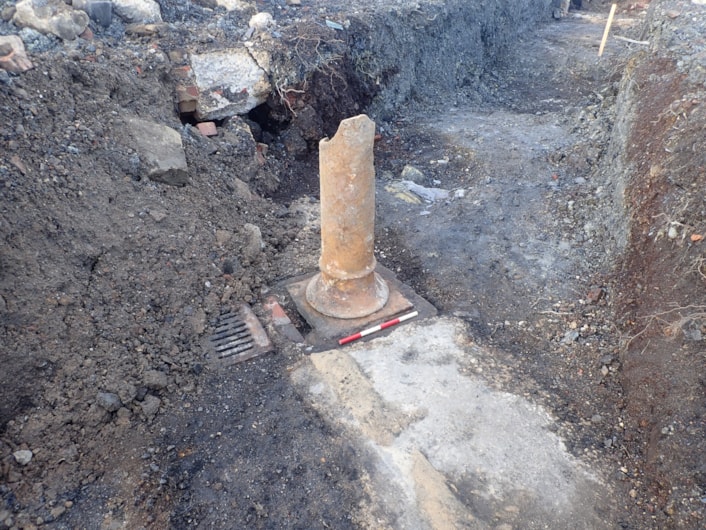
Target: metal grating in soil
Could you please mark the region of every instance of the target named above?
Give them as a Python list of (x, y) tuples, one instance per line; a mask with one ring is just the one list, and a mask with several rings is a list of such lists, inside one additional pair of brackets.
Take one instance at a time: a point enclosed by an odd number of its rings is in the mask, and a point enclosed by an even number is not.
[(211, 336), (209, 341), (210, 345), (207, 355), (212, 361), (220, 365), (230, 365), (242, 362), (272, 351), (272, 345), (265, 331), (255, 315), (247, 304), (243, 303), (234, 308), (226, 307), (222, 309), (218, 319), (215, 331)]

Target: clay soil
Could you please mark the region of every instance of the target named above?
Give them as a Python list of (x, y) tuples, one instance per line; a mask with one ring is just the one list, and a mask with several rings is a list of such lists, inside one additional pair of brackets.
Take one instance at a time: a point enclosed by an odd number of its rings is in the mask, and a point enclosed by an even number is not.
[[(118, 22), (72, 44), (46, 38), (31, 53), (36, 68), (0, 80), (0, 528), (366, 528), (385, 527), (384, 514), (369, 514), (363, 452), (323, 420), (299, 396), (287, 376), (315, 347), (292, 342), (275, 328), (262, 303), (275, 295), (304, 336), (309, 330), (283, 288), (285, 281), (316, 269), (319, 250), (316, 138), (333, 134), (340, 119), (369, 109), (380, 129), (375, 152), (378, 187), (377, 255), (380, 262), (444, 313), (466, 320), (469, 339), (493, 353), (480, 363), (491, 384), (528, 397), (550, 409), (570, 450), (609, 474), (617, 489), (615, 528), (702, 528), (706, 520), (706, 384), (704, 346), (706, 331), (706, 230), (703, 69), (688, 69), (703, 56), (704, 7), (690, 2), (619, 3), (618, 34), (653, 45), (613, 42), (602, 62), (595, 59), (597, 25), (586, 34), (587, 20), (604, 20), (609, 5), (584, 0), (582, 10), (521, 35), (520, 45), (499, 47), (473, 77), (448, 92), (419, 88), (402, 103), (378, 87), (394, 81), (395, 71), (381, 68), (365, 53), (374, 17), (349, 15), (338, 2), (292, 8), (281, 2), (253, 2), (250, 11), (227, 14), (196, 2), (160, 1), (167, 28), (128, 34)], [(174, 68), (184, 65), (187, 54), (241, 36), (252, 13), (273, 11), (280, 35), (272, 40), (273, 76), (293, 90), (275, 90), (267, 103), (249, 115), (218, 123), (219, 135), (207, 140), (174, 107)], [(126, 115), (146, 117), (180, 130), (190, 170), (190, 185), (174, 188), (141, 176), (133, 152), (120, 143)], [(240, 301), (252, 304), (275, 344), (274, 352), (224, 370), (207, 359), (208, 341), (222, 309)], [(387, 190), (407, 164), (423, 169), (426, 186), (477, 192), (478, 204), (451, 201), (421, 217)], [(564, 242), (579, 252), (553, 255), (543, 275), (535, 275), (519, 256), (545, 246), (563, 249)], [(518, 146), (543, 144), (536, 159), (516, 159), (497, 131), (512, 131)], [(511, 178), (518, 165), (547, 172), (536, 185)], [(488, 118), (489, 129), (461, 142), (463, 126), (476, 127)], [(321, 22), (350, 19), (345, 38)], [(12, 453), (31, 449), (32, 462), (20, 466)], [(107, 408), (98, 393), (116, 394), (120, 406)], [(17, 32), (8, 22), (0, 22), (0, 34)], [(525, 209), (536, 198), (543, 210)], [(452, 116), (472, 117), (465, 125)]]

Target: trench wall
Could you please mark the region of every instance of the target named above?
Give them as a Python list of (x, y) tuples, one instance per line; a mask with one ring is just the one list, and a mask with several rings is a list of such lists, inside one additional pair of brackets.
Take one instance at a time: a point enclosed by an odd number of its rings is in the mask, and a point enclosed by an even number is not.
[(391, 117), (399, 105), (417, 100), (442, 102), (450, 94), (456, 94), (456, 98), (479, 98), (480, 75), (503, 58), (503, 54), (518, 38), (540, 22), (550, 20), (553, 0), (520, 0), (512, 2), (452, 0), (418, 3), (405, 3), (381, 8), (355, 22), (353, 36), (349, 45), (354, 66), (362, 81), (372, 87), (375, 94), (369, 109), (370, 113), (384, 119)]

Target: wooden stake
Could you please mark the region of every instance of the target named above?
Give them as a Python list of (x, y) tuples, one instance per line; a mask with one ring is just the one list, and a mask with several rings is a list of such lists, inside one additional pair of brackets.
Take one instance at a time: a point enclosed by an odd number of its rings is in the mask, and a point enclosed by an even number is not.
[(602, 56), (612, 22), (616, 10), (617, 4), (613, 3), (607, 21), (606, 25), (600, 45), (598, 55), (599, 57)]

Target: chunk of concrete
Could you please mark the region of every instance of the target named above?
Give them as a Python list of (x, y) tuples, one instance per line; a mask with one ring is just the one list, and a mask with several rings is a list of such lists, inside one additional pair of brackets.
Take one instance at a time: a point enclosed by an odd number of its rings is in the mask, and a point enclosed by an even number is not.
[(72, 4), (74, 8), (82, 10), (86, 12), (90, 18), (103, 27), (109, 27), (112, 21), (113, 9), (113, 5), (111, 1), (107, 0), (73, 0)]
[(245, 257), (251, 261), (256, 259), (261, 253), (264, 245), (260, 228), (252, 223), (245, 223), (243, 227), (243, 231), (245, 242), (242, 252)]
[(138, 23), (145, 24), (162, 22), (161, 10), (159, 4), (153, 0), (112, 0), (114, 12), (122, 19), (126, 22), (131, 23)]
[(246, 48), (235, 48), (226, 50), (201, 54), (193, 54), (190, 58), (192, 68), (199, 91), (197, 117), (203, 121), (224, 119), (236, 115), (244, 114), (265, 101), (271, 90), (268, 74), (260, 65), (267, 61), (256, 61)]
[(22, 40), (16, 35), (0, 36), (0, 68), (12, 73), (20, 73), (28, 70), (34, 67), (27, 55)]
[(242, 0), (215, 0), (215, 5), (225, 8), (228, 11), (235, 11), (233, 10), (244, 11), (250, 9), (250, 5), (246, 2)]
[(180, 134), (170, 127), (134, 117), (125, 119), (126, 132), (129, 144), (138, 154), (145, 176), (152, 180), (175, 186), (182, 186), (188, 184), (188, 168)]
[(68, 5), (62, 0), (22, 0), (15, 5), (16, 11), (11, 21), (20, 28), (28, 27), (45, 34), (53, 34), (64, 40), (73, 40), (85, 30), (88, 25), (89, 19), (88, 15), (83, 11), (75, 9)]

